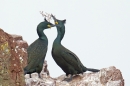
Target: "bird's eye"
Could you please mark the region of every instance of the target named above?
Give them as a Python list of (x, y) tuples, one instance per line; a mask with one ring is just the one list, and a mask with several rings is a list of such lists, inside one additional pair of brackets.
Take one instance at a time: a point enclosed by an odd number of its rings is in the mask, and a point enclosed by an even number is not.
[(57, 20), (55, 23), (56, 24), (58, 24)]

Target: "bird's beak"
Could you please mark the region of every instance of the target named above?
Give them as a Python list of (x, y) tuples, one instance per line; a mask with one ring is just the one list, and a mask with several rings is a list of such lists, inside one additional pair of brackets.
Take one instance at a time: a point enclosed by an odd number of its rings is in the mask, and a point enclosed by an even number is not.
[(51, 27), (57, 26), (55, 25), (47, 25), (47, 27), (51, 29)]
[(57, 19), (55, 17), (55, 15), (54, 17), (51, 13), (51, 15), (55, 22), (56, 22)]
[(52, 17), (56, 26), (59, 24), (57, 21), (56, 17), (51, 14)]
[(54, 21), (55, 25), (55, 26), (59, 26), (57, 21), (56, 17), (51, 14), (52, 17)]

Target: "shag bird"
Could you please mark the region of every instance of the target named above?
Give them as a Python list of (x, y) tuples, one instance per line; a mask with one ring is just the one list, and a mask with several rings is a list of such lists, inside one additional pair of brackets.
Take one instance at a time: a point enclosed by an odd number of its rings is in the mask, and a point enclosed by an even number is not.
[(70, 73), (71, 77), (67, 79), (66, 77), (64, 80), (68, 81), (72, 80), (72, 76), (78, 74), (84, 74), (82, 73), (88, 71), (97, 72), (101, 70), (91, 68), (87, 68), (82, 64), (80, 60), (77, 56), (77, 55), (72, 52), (66, 48), (61, 44), (61, 40), (63, 39), (65, 32), (65, 24), (66, 20), (60, 20), (56, 19), (52, 14), (52, 16), (55, 22), (57, 30), (57, 34), (58, 33), (56, 38), (53, 43), (52, 52), (52, 56), (54, 60), (57, 64), (66, 74), (67, 77)]
[[(35, 72), (39, 73), (38, 74), (40, 78), (40, 72), (42, 71), (43, 65), (47, 50), (48, 44), (48, 40), (46, 36), (43, 31), (44, 30), (52, 27), (54, 26), (56, 26), (46, 20), (45, 18), (44, 21), (38, 24), (37, 29), (37, 33), (39, 37), (37, 40), (36, 40), (28, 47), (27, 52), (28, 56), (27, 65), (24, 69), (24, 74), (30, 74)], [(30, 76), (31, 78), (31, 75)]]

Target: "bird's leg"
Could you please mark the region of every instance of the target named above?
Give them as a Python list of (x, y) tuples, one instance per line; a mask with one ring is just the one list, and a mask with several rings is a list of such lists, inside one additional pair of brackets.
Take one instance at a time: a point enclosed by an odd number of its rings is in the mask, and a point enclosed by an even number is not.
[(82, 73), (80, 74), (79, 75), (81, 79), (84, 77), (84, 73)]
[(29, 76), (31, 78), (32, 78), (30, 73)]
[(72, 79), (72, 75), (71, 74), (67, 75), (70, 76), (68, 78), (64, 78), (63, 82), (64, 81), (70, 82)]
[(68, 74), (66, 74), (66, 75), (62, 81), (66, 81), (67, 78), (68, 80)]
[(38, 77), (41, 78), (40, 73), (38, 73)]
[(70, 76), (68, 80), (69, 83), (72, 79), (72, 75), (70, 73)]

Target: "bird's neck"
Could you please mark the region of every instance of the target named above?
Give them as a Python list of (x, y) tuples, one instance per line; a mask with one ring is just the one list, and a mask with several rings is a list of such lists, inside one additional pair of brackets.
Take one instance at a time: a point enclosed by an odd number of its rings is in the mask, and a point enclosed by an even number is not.
[(65, 32), (65, 27), (59, 27), (61, 28), (57, 27), (57, 36), (55, 40), (54, 39), (54, 44), (61, 44), (61, 42), (64, 36)]
[(45, 34), (44, 35), (44, 30), (37, 28), (37, 33), (39, 37), (39, 39), (46, 40), (48, 40)]

